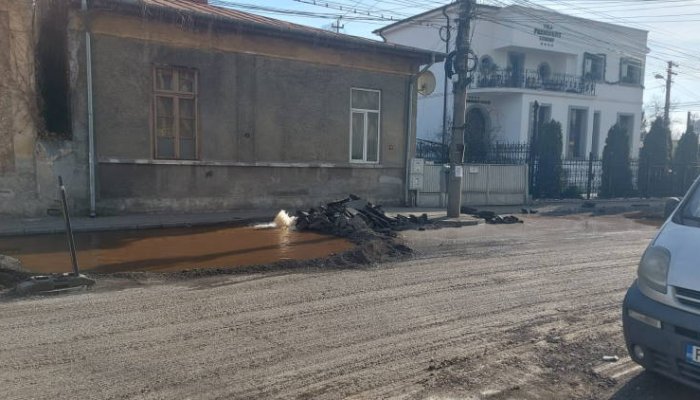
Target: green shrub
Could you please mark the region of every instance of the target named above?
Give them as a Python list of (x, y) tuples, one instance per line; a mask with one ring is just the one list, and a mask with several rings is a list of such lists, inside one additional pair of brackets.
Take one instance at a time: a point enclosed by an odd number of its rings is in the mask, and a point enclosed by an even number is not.
[(536, 145), (537, 169), (535, 175), (534, 196), (540, 198), (560, 198), (562, 191), (562, 184), (563, 172), (561, 155), (562, 153), (562, 130), (561, 125), (558, 121), (551, 120), (540, 125), (538, 139)]
[(678, 195), (683, 195), (688, 189), (696, 177), (698, 160), (698, 136), (694, 131), (691, 123), (686, 131), (682, 136), (679, 141), (676, 148), (672, 164), (673, 168), (673, 194)]
[(632, 174), (630, 166), (629, 154), (630, 150), (629, 139), (625, 129), (616, 123), (609, 130), (605, 145), (603, 152), (602, 165), (601, 188), (599, 193), (599, 197), (607, 198), (618, 197), (627, 197), (633, 194)]
[(641, 195), (647, 197), (654, 196), (652, 197), (664, 196), (669, 194), (671, 188), (670, 181), (671, 181), (669, 172), (670, 166), (671, 137), (669, 128), (666, 125), (663, 118), (659, 117), (653, 122), (649, 132), (646, 136), (640, 153), (638, 177), (638, 188)]

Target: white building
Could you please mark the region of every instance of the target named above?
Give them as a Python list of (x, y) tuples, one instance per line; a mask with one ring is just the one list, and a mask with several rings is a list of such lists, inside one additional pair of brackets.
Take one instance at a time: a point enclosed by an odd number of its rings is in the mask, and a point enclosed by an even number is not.
[[(625, 126), (631, 138), (631, 157), (637, 157), (640, 144), (640, 130), (643, 96), (643, 80), (647, 46), (647, 32), (631, 28), (569, 16), (551, 11), (514, 6), (498, 7), (478, 5), (472, 23), (473, 32), (471, 46), (477, 57), (473, 79), (468, 92), (468, 131), (490, 134), (493, 142), (526, 143), (530, 139), (535, 101), (540, 105), (540, 119), (555, 119), (562, 124), (564, 145), (563, 154), (565, 158), (584, 158), (591, 152), (600, 157), (609, 128), (618, 121)], [(448, 15), (452, 28), (450, 50), (454, 50), (458, 4), (451, 4), (387, 26), (377, 31), (387, 42), (408, 45), (434, 51), (445, 51), (445, 29), (440, 27), (446, 25)], [(440, 142), (443, 130), (444, 62), (430, 67), (438, 83), (434, 93), (419, 97), (417, 129), (418, 137)], [(452, 84), (448, 81), (447, 120), (451, 122), (452, 102)]]

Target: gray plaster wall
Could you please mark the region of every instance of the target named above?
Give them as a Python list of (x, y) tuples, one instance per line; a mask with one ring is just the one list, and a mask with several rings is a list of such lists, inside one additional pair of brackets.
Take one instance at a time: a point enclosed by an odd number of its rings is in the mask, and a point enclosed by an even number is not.
[(382, 204), (399, 204), (402, 199), (404, 169), (400, 168), (326, 168), (198, 166), (160, 165), (102, 164), (100, 170), (101, 188), (100, 213), (151, 212), (174, 212), (194, 210), (263, 209), (277, 208), (296, 209), (319, 205), (330, 200), (344, 197), (352, 193)]
[(0, 84), (0, 166), (0, 216), (25, 217), (44, 216), (51, 212), (60, 212), (58, 192), (58, 176), (62, 176), (67, 186), (70, 207), (73, 214), (86, 215), (88, 207), (87, 150), (85, 123), (85, 83), (83, 71), (85, 56), (82, 32), (68, 30), (70, 49), (69, 60), (71, 76), (71, 89), (76, 95), (72, 97), (74, 127), (72, 138), (64, 139), (44, 131), (36, 85), (35, 57), (36, 53), (36, 36), (34, 28), (40, 19), (42, 8), (29, 2), (10, 0), (0, 0), (0, 74), (3, 78)]
[[(252, 55), (170, 47), (139, 40), (95, 34), (93, 41), (95, 127), (98, 164), (98, 208), (102, 213), (152, 211), (183, 211), (267, 207), (298, 207), (317, 204), (351, 192), (385, 204), (398, 204), (403, 201), (407, 111), (408, 77), (404, 76)], [(199, 120), (200, 166), (185, 162), (175, 165), (154, 161), (151, 130), (152, 68), (158, 64), (196, 68), (199, 72)], [(381, 112), (380, 164), (370, 166), (349, 164), (350, 92), (352, 87), (377, 89), (382, 91)], [(243, 166), (239, 163), (262, 163), (267, 166)], [(287, 166), (271, 167), (268, 163), (281, 163)]]

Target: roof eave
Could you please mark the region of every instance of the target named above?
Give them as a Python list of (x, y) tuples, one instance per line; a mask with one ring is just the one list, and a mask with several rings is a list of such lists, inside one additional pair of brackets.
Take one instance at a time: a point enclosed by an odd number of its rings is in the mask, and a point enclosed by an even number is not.
[[(357, 38), (347, 35), (349, 37), (335, 37), (260, 24), (253, 22), (238, 20), (233, 20), (220, 16), (188, 10), (184, 11), (156, 5), (149, 5), (148, 7), (176, 14), (185, 14), (230, 26), (247, 28), (255, 32), (282, 34), (289, 37), (317, 43), (331, 44), (354, 50), (374, 50), (407, 58), (414, 59), (422, 64), (427, 64), (434, 61), (440, 61), (445, 58), (445, 54), (404, 46), (375, 41), (369, 39)], [(106, 3), (124, 5), (131, 7), (133, 11), (141, 13), (144, 6), (137, 0), (94, 0), (93, 4)]]

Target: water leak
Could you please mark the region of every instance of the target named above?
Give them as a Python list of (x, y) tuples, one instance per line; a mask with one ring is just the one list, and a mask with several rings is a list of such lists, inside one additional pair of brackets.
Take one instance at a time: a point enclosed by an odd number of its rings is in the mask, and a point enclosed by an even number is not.
[[(250, 265), (267, 264), (287, 259), (303, 260), (323, 257), (348, 250), (354, 245), (345, 239), (308, 232), (299, 232), (285, 228), (256, 229), (252, 227), (199, 227), (191, 228), (157, 229), (149, 230), (79, 233), (75, 235), (81, 271), (108, 272), (141, 271), (179, 271), (184, 269), (237, 267)], [(18, 258), (26, 269), (39, 273), (68, 272), (72, 269), (65, 234), (0, 237), (0, 254)]]

